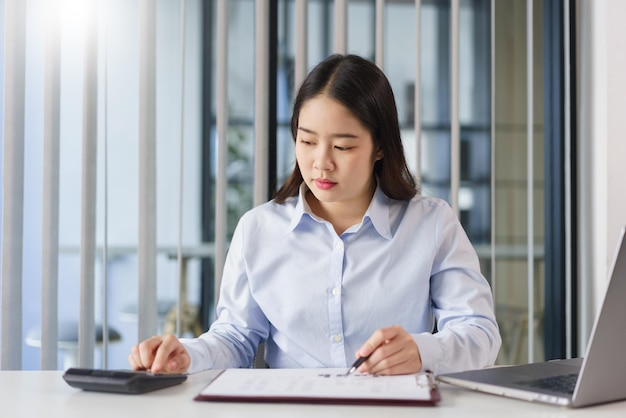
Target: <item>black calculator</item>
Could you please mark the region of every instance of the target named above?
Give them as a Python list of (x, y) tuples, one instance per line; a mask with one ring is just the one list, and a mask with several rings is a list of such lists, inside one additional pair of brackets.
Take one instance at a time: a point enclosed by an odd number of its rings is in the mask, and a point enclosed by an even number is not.
[(111, 392), (115, 393), (138, 394), (173, 386), (184, 382), (187, 378), (186, 374), (153, 373), (145, 371), (113, 370), (82, 368), (69, 368), (63, 373), (63, 378), (70, 386), (88, 391)]

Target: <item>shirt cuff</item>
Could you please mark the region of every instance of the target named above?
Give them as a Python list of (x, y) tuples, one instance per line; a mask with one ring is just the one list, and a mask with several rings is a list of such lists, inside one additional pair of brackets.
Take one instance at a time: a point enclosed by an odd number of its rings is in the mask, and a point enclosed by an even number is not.
[(203, 342), (196, 338), (181, 338), (178, 340), (182, 343), (190, 357), (190, 365), (186, 372), (187, 374), (191, 374), (203, 371), (204, 370), (212, 368), (212, 361), (206, 358), (207, 349)]
[(443, 352), (440, 341), (431, 333), (425, 333), (421, 334), (414, 334), (413, 338), (417, 345), (422, 363), (422, 371), (431, 371), (435, 373), (440, 369), (443, 356)]

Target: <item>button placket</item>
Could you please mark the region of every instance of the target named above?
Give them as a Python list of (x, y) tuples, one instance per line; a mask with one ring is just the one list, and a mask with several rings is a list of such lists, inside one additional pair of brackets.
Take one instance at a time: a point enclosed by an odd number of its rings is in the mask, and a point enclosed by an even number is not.
[(343, 276), (344, 248), (344, 244), (339, 237), (337, 237), (332, 250), (329, 274), (329, 289), (328, 298), (330, 335), (331, 339), (331, 356), (336, 367), (342, 367), (345, 362), (344, 339), (343, 320), (341, 306), (341, 288)]

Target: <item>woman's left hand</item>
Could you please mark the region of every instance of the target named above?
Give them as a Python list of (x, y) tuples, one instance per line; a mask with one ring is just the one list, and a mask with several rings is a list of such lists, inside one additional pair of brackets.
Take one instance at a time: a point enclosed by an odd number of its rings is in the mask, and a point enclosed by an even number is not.
[(376, 330), (357, 352), (356, 357), (370, 357), (356, 370), (361, 373), (366, 373), (384, 375), (411, 374), (419, 372), (422, 368), (422, 364), (418, 346), (412, 336), (400, 326), (393, 326)]

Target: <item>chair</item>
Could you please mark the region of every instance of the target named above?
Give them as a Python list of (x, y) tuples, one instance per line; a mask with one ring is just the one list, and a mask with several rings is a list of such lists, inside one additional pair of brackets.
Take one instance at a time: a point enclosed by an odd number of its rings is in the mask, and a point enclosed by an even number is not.
[(262, 343), (259, 345), (252, 363), (251, 368), (269, 368), (269, 366), (266, 362), (264, 357), (265, 355), (265, 343)]

